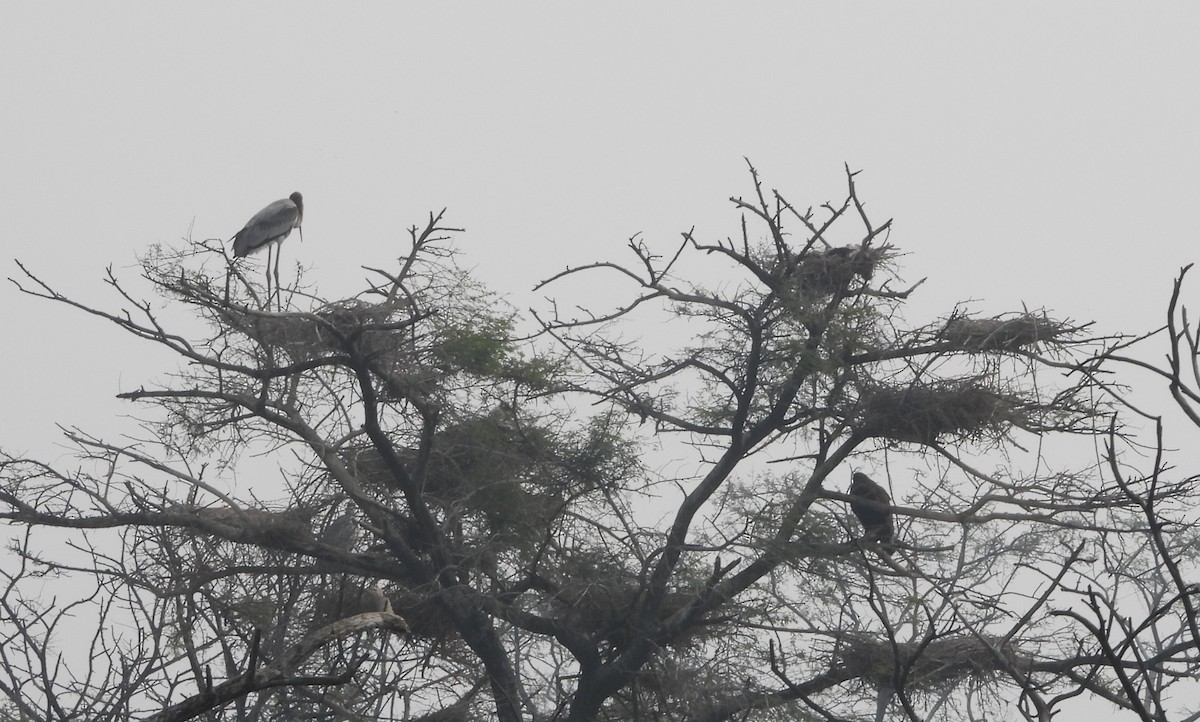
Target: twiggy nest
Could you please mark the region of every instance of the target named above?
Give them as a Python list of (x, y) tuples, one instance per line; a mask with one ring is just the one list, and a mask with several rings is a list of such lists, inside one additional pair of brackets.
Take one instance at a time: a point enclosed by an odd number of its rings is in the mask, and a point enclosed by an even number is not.
[(811, 250), (799, 257), (794, 270), (788, 279), (791, 285), (805, 298), (817, 298), (844, 291), (856, 276), (869, 281), (888, 255), (889, 248), (885, 246), (875, 247), (848, 246), (831, 248), (823, 251)]
[(898, 643), (894, 646), (888, 640), (856, 634), (842, 636), (836, 652), (838, 663), (849, 672), (878, 688), (893, 688), (901, 678), (907, 691), (928, 692), (946, 689), (968, 679), (983, 680), (1013, 664), (1022, 666), (1028, 662), (1019, 651), (1009, 646), (1002, 646), (1003, 640), (998, 637), (955, 636), (936, 639), (927, 644), (913, 643)]
[(374, 365), (373, 369), (379, 379), (377, 390), (379, 398), (384, 401), (399, 401), (411, 399), (427, 399), (438, 391), (442, 380), (448, 374), (445, 365), (422, 364), (407, 354), (396, 354), (390, 359), (385, 359)]
[(1021, 404), (1018, 400), (982, 386), (971, 380), (957, 380), (929, 385), (917, 385), (899, 388), (875, 386), (862, 389), (854, 412), (859, 430), (868, 436), (930, 445), (943, 436), (974, 439), (1001, 435), (1013, 424), (1024, 427)]
[(1025, 313), (1018, 316), (985, 318), (974, 318), (967, 316), (953, 316), (939, 334), (942, 339), (951, 343), (960, 350), (968, 352), (1003, 351), (1014, 351), (1041, 343), (1056, 343), (1079, 328), (1049, 318), (1044, 314), (1040, 315)]
[(352, 347), (355, 353), (368, 358), (385, 359), (405, 347), (407, 338), (402, 331), (385, 328), (394, 307), (388, 304), (371, 304), (356, 300), (348, 300), (329, 304), (310, 313), (265, 314), (259, 313), (246, 313), (230, 320), (230, 324), (264, 345), (280, 348), (294, 358), (311, 358), (333, 353), (344, 353)]
[(454, 706), (439, 710), (437, 710), (409, 718), (413, 722), (470, 722), (473, 720), (480, 719), (472, 714), (468, 707), (464, 706)]
[[(401, 488), (395, 476), (382, 456), (374, 446), (365, 445), (344, 449), (340, 455), (349, 472), (355, 476), (360, 485), (377, 493), (397, 490)], [(406, 465), (411, 462), (413, 455), (408, 454), (401, 457), (401, 462)], [(408, 452), (402, 448), (401, 452)]]
[(596, 570), (589, 576), (564, 578), (554, 600), (563, 606), (565, 615), (574, 622), (586, 625), (592, 632), (601, 631), (611, 634), (627, 617), (630, 608), (636, 599), (638, 590), (635, 582), (624, 570), (614, 570), (604, 574)]
[[(582, 555), (578, 558), (569, 560), (558, 570), (557, 579), (546, 589), (554, 606), (554, 615), (579, 628), (618, 647), (629, 643), (631, 634), (640, 633), (633, 628), (631, 614), (644, 592), (644, 582), (637, 573), (589, 555)], [(674, 588), (665, 593), (657, 616), (660, 621), (668, 619), (691, 604), (695, 597), (695, 592)], [(686, 630), (679, 638), (665, 642), (670, 646), (682, 645), (704, 636), (710, 628), (702, 622)]]

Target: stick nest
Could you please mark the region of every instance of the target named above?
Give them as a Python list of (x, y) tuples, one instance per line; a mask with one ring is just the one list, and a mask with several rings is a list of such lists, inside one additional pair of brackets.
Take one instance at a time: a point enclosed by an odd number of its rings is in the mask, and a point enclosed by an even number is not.
[(867, 436), (929, 445), (944, 436), (968, 439), (993, 438), (1003, 435), (1012, 424), (1025, 429), (1035, 425), (1026, 417), (1028, 411), (1020, 400), (981, 385), (972, 379), (902, 387), (870, 386), (860, 390), (858, 401), (851, 414), (857, 428)]
[(371, 304), (353, 299), (329, 304), (310, 313), (265, 314), (261, 313), (247, 313), (229, 319), (230, 324), (265, 346), (277, 347), (287, 352), (293, 359), (310, 359), (329, 354), (344, 353), (351, 349), (365, 358), (383, 358), (394, 355), (404, 347), (407, 336), (392, 327), (391, 315), (395, 308), (392, 304)]
[(794, 269), (785, 277), (785, 283), (797, 290), (802, 297), (814, 299), (845, 291), (854, 278), (858, 277), (866, 281), (871, 279), (878, 268), (888, 257), (890, 248), (886, 246), (875, 247), (847, 246), (820, 251), (811, 249), (796, 258)]
[(860, 634), (848, 634), (841, 637), (836, 655), (839, 664), (853, 674), (877, 688), (893, 688), (901, 678), (905, 689), (914, 692), (929, 692), (943, 690), (968, 679), (983, 680), (1006, 669), (1008, 665), (1026, 666), (1029, 660), (1013, 647), (1003, 645), (1002, 638), (987, 636), (959, 636), (938, 638), (926, 644), (910, 642), (893, 644), (887, 640)]
[(1051, 344), (1060, 343), (1080, 328), (1052, 319), (1044, 314), (1025, 313), (1008, 317), (976, 318), (957, 315), (949, 319), (940, 333), (940, 338), (952, 344), (960, 350), (972, 353), (991, 351), (1015, 351), (1042, 343)]

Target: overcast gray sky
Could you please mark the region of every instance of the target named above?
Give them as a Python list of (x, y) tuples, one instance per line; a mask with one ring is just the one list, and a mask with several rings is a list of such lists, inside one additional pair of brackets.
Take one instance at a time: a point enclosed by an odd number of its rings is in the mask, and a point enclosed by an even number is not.
[[(1200, 193), (1198, 6), (1191, 3), (904, 3), (603, 3), (477, 3), (23, 3), (9, 2), (0, 17), (0, 188), (4, 257), (21, 259), (69, 292), (101, 303), (103, 267), (127, 268), (151, 243), (232, 235), (258, 208), (297, 189), (306, 194), (305, 244), (289, 240), (287, 257), (304, 261), (329, 291), (353, 289), (363, 266), (394, 258), (405, 227), (448, 205), (450, 222), (468, 229), (459, 245), (482, 277), (526, 306), (532, 283), (565, 265), (616, 255), (634, 232), (667, 244), (692, 225), (707, 239), (737, 232), (727, 197), (748, 191), (743, 155), (794, 202), (802, 206), (842, 197), (842, 162), (862, 171), (859, 187), (877, 221), (892, 216), (907, 278), (929, 277), (909, 312), (923, 318), (970, 298), (982, 312), (1041, 305), (1110, 330), (1145, 328), (1158, 320), (1172, 274), (1196, 258), (1195, 201)], [(110, 396), (147, 380), (165, 361), (123, 342), (101, 324), (20, 296), (10, 286), (3, 293), (5, 445), (32, 448), (52, 432), (51, 422), (96, 423), (120, 408)]]
[[(738, 220), (725, 199), (749, 190), (743, 155), (795, 203), (805, 205), (841, 198), (843, 161), (862, 171), (860, 189), (878, 221), (892, 216), (907, 278), (929, 276), (910, 312), (925, 317), (967, 298), (989, 313), (1029, 305), (1123, 330), (1156, 322), (1173, 273), (1196, 258), (1195, 200), (1200, 194), (1198, 6), (1191, 3), (825, 3), (475, 3), (6, 3), (0, 21), (0, 191), (4, 251), (86, 300), (104, 299), (99, 279), (106, 264), (125, 269), (152, 242), (176, 242), (185, 235), (227, 238), (264, 204), (299, 189), (306, 197), (305, 244), (290, 240), (285, 252), (315, 267), (314, 278), (331, 291), (352, 289), (362, 271), (395, 256), (404, 228), (448, 205), (450, 222), (467, 228), (459, 246), (483, 278), (526, 305), (533, 282), (565, 265), (616, 255), (634, 232), (668, 243), (694, 224), (702, 238), (734, 234)], [(31, 447), (60, 423), (95, 422), (120, 407), (107, 401), (117, 390), (143, 383), (164, 361), (115, 342), (113, 330), (3, 289), (5, 444)]]

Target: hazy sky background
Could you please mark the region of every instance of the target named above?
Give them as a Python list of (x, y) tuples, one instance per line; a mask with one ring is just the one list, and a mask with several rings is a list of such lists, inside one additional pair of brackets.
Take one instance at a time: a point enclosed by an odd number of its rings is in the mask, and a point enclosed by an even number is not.
[[(738, 218), (726, 198), (750, 191), (743, 155), (797, 206), (841, 199), (844, 162), (862, 171), (858, 185), (876, 221), (896, 218), (891, 242), (908, 254), (900, 262), (909, 281), (928, 276), (908, 315), (923, 321), (969, 298), (985, 313), (1041, 306), (1109, 330), (1139, 330), (1158, 323), (1171, 279), (1181, 265), (1196, 260), (1195, 199), (1200, 196), (1199, 7), (1189, 3), (929, 3), (604, 3), (581, 9), (578, 4), (356, 3), (127, 3), (5, 3), (0, 14), (0, 192), (4, 251), (71, 293), (98, 304), (112, 301), (99, 280), (108, 264), (124, 274), (151, 243), (230, 236), (260, 207), (297, 189), (306, 195), (305, 243), (289, 239), (284, 261), (303, 260), (328, 292), (356, 290), (364, 265), (383, 265), (397, 254), (405, 228), (448, 206), (448, 222), (468, 229), (459, 240), (465, 263), (523, 308), (536, 301), (530, 286), (565, 265), (618, 256), (633, 233), (668, 245), (690, 226), (708, 240), (736, 233)], [(122, 408), (111, 396), (152, 379), (166, 362), (94, 321), (6, 289), (2, 293), (4, 445), (11, 450), (39, 448), (53, 432), (52, 423), (101, 424)]]
[[(0, 2), (0, 228), (6, 277), (17, 272), (12, 257), (85, 302), (116, 305), (101, 282), (106, 265), (132, 277), (135, 257), (154, 243), (231, 236), (258, 208), (297, 189), (306, 195), (305, 242), (287, 241), (284, 266), (300, 258), (328, 293), (357, 291), (364, 265), (384, 266), (399, 253), (407, 227), (448, 206), (448, 223), (468, 229), (459, 241), (464, 263), (522, 308), (538, 302), (532, 284), (567, 265), (618, 257), (633, 233), (666, 246), (691, 226), (707, 241), (737, 233), (738, 217), (726, 199), (750, 192), (744, 156), (797, 206), (843, 198), (843, 162), (860, 171), (859, 189), (877, 223), (892, 217), (905, 278), (929, 277), (907, 311), (913, 321), (929, 320), (965, 300), (986, 314), (1040, 306), (1109, 331), (1144, 331), (1160, 323), (1171, 280), (1181, 265), (1200, 259), (1195, 218), (1200, 166), (1200, 6), (1193, 3), (664, 3), (338, 3), (26, 3)], [(0, 294), (6, 352), (0, 362), (2, 446), (14, 454), (51, 448), (55, 421), (112, 434), (112, 415), (130, 411), (112, 396), (151, 381), (177, 364), (98, 321), (21, 295), (7, 283)]]

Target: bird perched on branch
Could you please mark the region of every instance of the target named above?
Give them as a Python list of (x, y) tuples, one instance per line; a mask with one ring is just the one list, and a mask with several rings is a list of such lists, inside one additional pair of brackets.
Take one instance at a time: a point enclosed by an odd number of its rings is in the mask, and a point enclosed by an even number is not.
[[(270, 292), (272, 275), (271, 246), (280, 243), (288, 237), (293, 228), (300, 229), (303, 216), (303, 198), (299, 192), (294, 192), (288, 198), (275, 201), (256, 213), (233, 238), (234, 258), (241, 258), (257, 252), (266, 246), (268, 250), (267, 273), (268, 301), (271, 296)], [(278, 293), (279, 279), (279, 252), (276, 250), (274, 268), (275, 292)], [(301, 229), (301, 241), (303, 236)]]
[(356, 524), (352, 504), (347, 504), (345, 511), (329, 523), (321, 532), (320, 541), (331, 546), (348, 551), (353, 548), (356, 538)]
[(366, 590), (367, 596), (364, 605), (369, 611), (385, 612), (390, 614), (394, 614), (390, 599), (380, 584), (376, 584)]
[(885, 489), (861, 472), (853, 472), (849, 493), (852, 498), (850, 503), (851, 509), (864, 529), (864, 541), (872, 542), (877, 541), (881, 543), (880, 552), (890, 557), (894, 540), (894, 531), (890, 496)]

